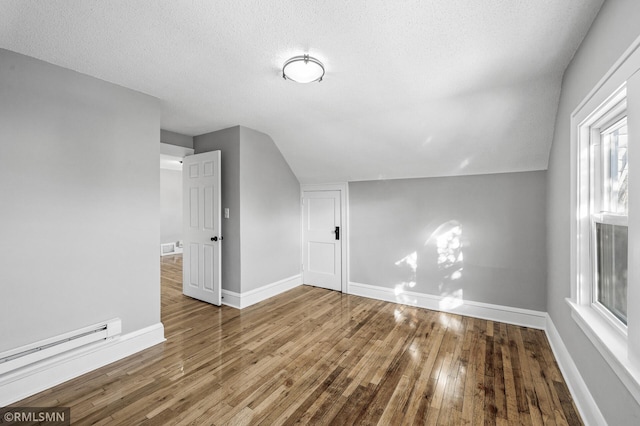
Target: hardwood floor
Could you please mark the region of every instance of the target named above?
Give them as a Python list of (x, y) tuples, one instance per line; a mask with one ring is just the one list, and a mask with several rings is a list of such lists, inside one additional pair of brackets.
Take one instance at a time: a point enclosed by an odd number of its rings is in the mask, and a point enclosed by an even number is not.
[(162, 258), (162, 316), (167, 342), (14, 404), (18, 406), (70, 406), (72, 424), (204, 424), (208, 425), (247, 424), (329, 424), (333, 425), (374, 424), (386, 425), (405, 424), (504, 424), (582, 424), (543, 331), (378, 301), (307, 286), (300, 287), (241, 311), (225, 306), (218, 308), (181, 295), (181, 257), (173, 256)]

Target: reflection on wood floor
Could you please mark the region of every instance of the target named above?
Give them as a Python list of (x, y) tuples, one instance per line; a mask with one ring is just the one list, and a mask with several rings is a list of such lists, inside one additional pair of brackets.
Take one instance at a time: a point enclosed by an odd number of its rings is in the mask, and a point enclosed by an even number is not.
[(18, 406), (71, 406), (72, 424), (206, 424), (323, 424), (340, 425), (363, 424), (475, 424), (582, 424), (543, 331), (389, 303), (306, 286), (299, 287), (241, 311), (225, 306), (218, 308), (181, 295), (181, 256), (169, 256), (162, 258), (162, 316), (167, 342), (14, 404)]

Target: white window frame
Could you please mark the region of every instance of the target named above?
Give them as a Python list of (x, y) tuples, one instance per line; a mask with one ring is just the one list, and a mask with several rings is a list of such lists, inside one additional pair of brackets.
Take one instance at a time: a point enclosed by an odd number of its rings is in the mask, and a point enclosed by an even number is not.
[(580, 169), (578, 179), (590, 183), (581, 187), (582, 191), (578, 194), (578, 204), (588, 217), (588, 226), (586, 220), (582, 223), (579, 232), (591, 238), (582, 240), (578, 250), (581, 257), (579, 261), (584, 272), (584, 280), (578, 284), (585, 287), (581, 292), (584, 296), (583, 304), (591, 304), (591, 308), (595, 310), (609, 326), (619, 333), (626, 339), (628, 335), (627, 326), (597, 300), (597, 253), (595, 249), (596, 233), (596, 224), (603, 224), (628, 226), (628, 217), (607, 212), (594, 213), (594, 206), (610, 205), (609, 192), (602, 189), (596, 181), (602, 182), (609, 173), (607, 169), (607, 161), (604, 160), (610, 149), (602, 140), (602, 133), (607, 131), (622, 120), (627, 118), (627, 95), (626, 84), (622, 85), (612, 96), (583, 122), (579, 126), (581, 130), (579, 138), (580, 154), (589, 158), (579, 158), (580, 164), (589, 164), (588, 168)]
[[(640, 127), (640, 85), (638, 81), (640, 66), (640, 36), (613, 66), (571, 114), (571, 198), (571, 210), (575, 215), (571, 221), (571, 297), (566, 300), (571, 308), (572, 317), (627, 388), (636, 401), (640, 404), (640, 346), (637, 341), (640, 334), (640, 313), (636, 311), (629, 315), (627, 327), (595, 301), (593, 264), (595, 256), (591, 249), (591, 241), (595, 231), (590, 194), (594, 193), (594, 183), (590, 176), (593, 171), (593, 138), (600, 138), (600, 131), (605, 130), (618, 119), (624, 116), (626, 110), (630, 132), (637, 132)], [(636, 289), (640, 284), (640, 263), (631, 258), (640, 250), (636, 241), (632, 242), (640, 216), (640, 209), (630, 203), (628, 219), (610, 214), (603, 214), (599, 219), (606, 223), (619, 224), (627, 223), (629, 232), (634, 225), (633, 233), (629, 233), (628, 291), (627, 302), (629, 307), (640, 306), (640, 292)], [(636, 140), (640, 139), (629, 134), (629, 153), (635, 148)], [(634, 194), (629, 196), (630, 202), (635, 203), (640, 192), (633, 189)], [(635, 158), (640, 159), (640, 155), (630, 159), (630, 167), (634, 167)], [(628, 176), (635, 181), (637, 177), (632, 170)]]

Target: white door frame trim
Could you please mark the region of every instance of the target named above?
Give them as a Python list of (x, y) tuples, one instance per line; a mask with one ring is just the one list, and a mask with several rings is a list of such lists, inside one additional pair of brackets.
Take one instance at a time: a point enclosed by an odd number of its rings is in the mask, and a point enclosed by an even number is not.
[(348, 184), (344, 182), (342, 183), (314, 184), (302, 184), (300, 196), (301, 220), (301, 254), (301, 265), (304, 265), (303, 249), (304, 239), (303, 218), (304, 212), (302, 204), (302, 199), (305, 191), (340, 191), (341, 213), (341, 249), (342, 254), (341, 259), (341, 293), (349, 294), (348, 284), (349, 270), (349, 225)]

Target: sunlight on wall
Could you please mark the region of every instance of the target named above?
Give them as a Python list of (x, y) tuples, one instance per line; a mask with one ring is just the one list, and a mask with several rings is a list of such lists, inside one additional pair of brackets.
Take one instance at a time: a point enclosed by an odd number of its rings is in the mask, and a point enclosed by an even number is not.
[(404, 292), (408, 291), (416, 286), (418, 263), (418, 254), (416, 250), (396, 262), (395, 265), (399, 267), (409, 267), (409, 274), (408, 281), (403, 281), (395, 285), (394, 292), (396, 300), (400, 303), (411, 305), (417, 305), (417, 298)]
[(453, 267), (457, 262), (461, 263), (463, 259), (461, 240), (462, 231), (461, 226), (458, 224), (453, 226), (448, 230), (443, 232), (436, 236), (438, 256), (438, 265), (440, 269), (447, 269)]
[(470, 159), (468, 158), (466, 158), (460, 163), (459, 168), (461, 170), (466, 168), (470, 163)]
[(443, 298), (439, 303), (440, 309), (447, 310), (451, 310), (463, 305), (464, 301), (463, 296), (463, 289), (454, 283), (462, 278), (464, 257), (463, 253), (462, 234), (462, 225), (458, 222), (452, 220), (441, 225), (432, 235), (431, 239), (435, 238), (436, 242), (438, 257), (437, 261), (438, 267), (444, 273), (438, 287)]
[(397, 266), (407, 265), (410, 268), (411, 272), (408, 282), (403, 282), (397, 285), (396, 286), (396, 295), (398, 295), (398, 286), (405, 287), (413, 288), (416, 284), (417, 270), (417, 262), (418, 256), (417, 251), (415, 251), (394, 263)]
[(406, 281), (395, 283), (394, 290), (395, 297), (398, 302), (408, 304), (417, 304), (417, 298), (412, 291), (418, 283), (419, 257), (421, 258), (422, 268), (426, 268), (426, 276), (438, 285), (438, 295), (442, 298), (439, 304), (441, 310), (452, 310), (464, 304), (462, 284), (464, 255), (463, 250), (463, 229), (461, 223), (455, 220), (451, 220), (443, 223), (434, 230), (424, 244), (423, 248), (412, 252), (395, 262), (396, 267), (404, 268), (407, 274)]

